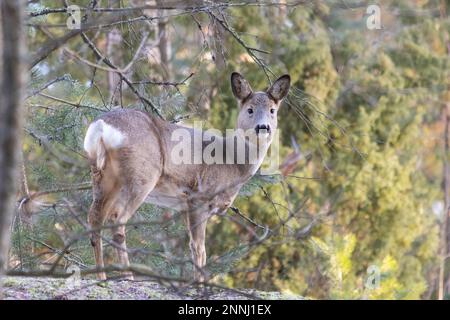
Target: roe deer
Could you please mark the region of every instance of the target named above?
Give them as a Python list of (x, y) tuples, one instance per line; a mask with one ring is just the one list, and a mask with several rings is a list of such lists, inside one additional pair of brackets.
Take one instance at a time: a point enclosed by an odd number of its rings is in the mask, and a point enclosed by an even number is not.
[[(129, 266), (129, 262), (126, 244), (125, 224), (144, 201), (168, 208), (174, 209), (184, 214), (186, 224), (190, 239), (190, 247), (194, 269), (194, 280), (204, 281), (203, 267), (206, 263), (205, 238), (207, 220), (213, 214), (224, 214), (231, 205), (243, 184), (254, 175), (259, 167), (272, 140), (277, 126), (277, 111), (283, 98), (287, 95), (290, 84), (290, 75), (284, 75), (277, 79), (266, 92), (253, 92), (249, 84), (240, 74), (235, 72), (231, 76), (232, 91), (238, 102), (240, 110), (237, 122), (237, 129), (250, 130), (258, 136), (263, 135), (267, 138), (259, 147), (261, 151), (253, 163), (207, 163), (203, 160), (199, 163), (176, 163), (170, 153), (176, 144), (171, 134), (180, 129), (186, 130), (193, 137), (200, 134), (198, 130), (171, 123), (137, 110), (129, 109), (120, 109), (104, 113), (89, 125), (84, 142), (84, 148), (90, 160), (93, 189), (93, 199), (87, 220), (92, 229), (91, 242), (93, 246), (97, 269), (104, 268), (101, 231), (103, 224), (108, 220), (117, 225), (112, 229), (113, 240), (120, 263), (125, 266)], [(202, 142), (200, 146), (194, 147), (193, 152), (200, 152), (208, 145)], [(104, 271), (97, 274), (99, 279), (107, 279)], [(247, 151), (251, 143), (246, 139), (244, 144)], [(134, 276), (129, 272), (124, 275), (130, 280)], [(212, 140), (225, 139), (214, 135)], [(238, 139), (244, 139), (238, 135)]]

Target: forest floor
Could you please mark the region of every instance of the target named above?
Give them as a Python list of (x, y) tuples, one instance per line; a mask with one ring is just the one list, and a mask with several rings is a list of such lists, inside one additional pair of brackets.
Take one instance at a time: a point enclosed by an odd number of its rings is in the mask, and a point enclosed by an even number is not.
[(228, 300), (241, 299), (304, 299), (299, 296), (288, 295), (277, 292), (265, 292), (246, 289), (247, 290), (231, 290), (214, 288), (210, 287), (206, 288), (191, 287), (179, 288), (164, 286), (156, 282), (142, 281), (113, 280), (104, 282), (88, 279), (82, 279), (77, 282), (71, 282), (66, 279), (34, 277), (5, 277), (3, 280), (3, 299), (26, 300), (47, 300), (51, 299), (66, 300), (97, 300), (122, 299), (145, 300), (163, 300), (180, 299), (184, 300), (205, 299), (215, 300), (222, 299)]

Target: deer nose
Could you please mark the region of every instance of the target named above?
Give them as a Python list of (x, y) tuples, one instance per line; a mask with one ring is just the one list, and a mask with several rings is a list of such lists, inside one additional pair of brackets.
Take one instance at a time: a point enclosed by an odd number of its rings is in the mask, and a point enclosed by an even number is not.
[(268, 133), (270, 133), (271, 132), (270, 125), (262, 124), (260, 124), (255, 127), (255, 130), (258, 135), (261, 129), (262, 130), (263, 130), (267, 132)]

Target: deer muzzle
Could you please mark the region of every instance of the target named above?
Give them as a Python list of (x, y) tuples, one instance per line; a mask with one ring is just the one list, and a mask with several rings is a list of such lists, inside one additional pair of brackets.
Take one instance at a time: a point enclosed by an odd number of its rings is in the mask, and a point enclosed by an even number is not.
[(265, 133), (271, 133), (271, 130), (270, 125), (266, 124), (258, 124), (255, 128), (256, 134)]

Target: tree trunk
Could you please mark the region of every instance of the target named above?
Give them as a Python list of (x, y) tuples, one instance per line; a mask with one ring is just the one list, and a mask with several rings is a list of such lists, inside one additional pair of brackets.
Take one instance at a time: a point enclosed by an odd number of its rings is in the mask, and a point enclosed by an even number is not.
[[(158, 19), (158, 36), (159, 40), (158, 45), (159, 53), (160, 51), (161, 64), (163, 71), (164, 76), (162, 81), (168, 81), (171, 79), (172, 73), (170, 62), (171, 48), (171, 42), (169, 39), (168, 18)], [(168, 13), (164, 10), (159, 10), (159, 15), (163, 16)], [(156, 0), (157, 6), (164, 5), (164, 2), (160, 0)]]
[(445, 294), (445, 283), (446, 285), (445, 276), (445, 270), (447, 250), (447, 234), (448, 220), (450, 201), (449, 196), (450, 198), (449, 190), (450, 192), (450, 170), (448, 161), (449, 149), (449, 137), (450, 109), (448, 103), (444, 108), (444, 167), (443, 172), (444, 200), (444, 204), (443, 219), (441, 229), (441, 246), (439, 280), (438, 299), (443, 301)]
[(24, 0), (4, 0), (0, 2), (2, 54), (1, 58), (2, 70), (1, 74), (0, 119), (0, 276), (4, 273), (7, 261), (10, 238), (11, 223), (15, 208), (15, 200), (16, 190), (18, 186), (19, 160), (21, 146), (22, 120), (21, 104), (23, 100), (24, 77), (25, 73), (24, 22)]
[[(118, 60), (120, 60), (120, 54), (121, 50), (120, 45), (123, 40), (120, 31), (114, 28), (107, 33), (106, 38), (106, 55), (112, 63), (116, 65), (120, 64)], [(109, 99), (111, 107), (119, 105), (120, 102), (118, 97), (120, 89), (119, 87), (121, 78), (117, 73), (112, 71), (108, 71), (107, 76), (108, 83)], [(108, 3), (108, 7), (113, 8), (120, 8), (120, 1), (116, 0), (110, 0)]]

